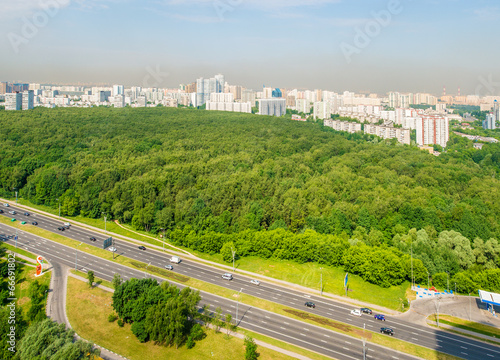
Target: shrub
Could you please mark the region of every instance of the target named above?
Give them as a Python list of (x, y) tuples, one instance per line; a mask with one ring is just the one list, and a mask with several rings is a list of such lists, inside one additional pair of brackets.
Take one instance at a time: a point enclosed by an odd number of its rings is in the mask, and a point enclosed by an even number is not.
[(116, 314), (113, 313), (108, 316), (108, 320), (109, 322), (113, 322), (118, 318)]

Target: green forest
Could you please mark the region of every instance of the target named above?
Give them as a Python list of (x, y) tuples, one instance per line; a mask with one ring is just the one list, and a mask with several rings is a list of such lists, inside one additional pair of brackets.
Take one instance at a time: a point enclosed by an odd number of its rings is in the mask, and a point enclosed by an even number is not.
[(139, 229), (156, 233), (163, 229), (174, 243), (212, 254), (227, 251), (229, 242), (238, 248), (238, 256), (257, 255), (266, 258), (290, 259), (300, 262), (315, 261), (343, 267), (373, 283), (385, 286), (399, 284), (410, 278), (408, 259), (411, 247), (417, 261), (415, 277), (427, 279), (427, 270), (438, 281), (446, 271), (462, 280), (464, 293), (478, 288), (500, 290), (499, 278), (500, 192), (500, 144), (489, 144), (476, 151), (469, 140), (452, 135), (447, 152), (437, 157), (413, 147), (379, 139), (370, 135), (340, 133), (319, 124), (290, 121), (286, 119), (245, 114), (201, 111), (194, 109), (148, 108), (37, 109), (31, 111), (15, 112), (0, 112), (0, 193), (11, 198), (16, 188), (22, 197), (34, 203), (57, 207), (60, 201), (62, 215), (98, 218), (104, 214)]

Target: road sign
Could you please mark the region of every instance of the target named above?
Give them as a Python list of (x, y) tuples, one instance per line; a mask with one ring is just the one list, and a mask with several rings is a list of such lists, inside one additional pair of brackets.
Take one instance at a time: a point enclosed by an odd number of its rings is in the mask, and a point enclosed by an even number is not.
[(105, 249), (112, 245), (113, 241), (111, 236), (110, 238), (109, 238), (105, 240), (104, 239), (103, 245), (103, 249)]

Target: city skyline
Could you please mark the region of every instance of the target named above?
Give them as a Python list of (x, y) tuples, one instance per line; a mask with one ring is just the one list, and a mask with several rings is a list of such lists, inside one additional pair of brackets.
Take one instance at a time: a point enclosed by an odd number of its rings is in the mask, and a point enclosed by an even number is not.
[(3, 9), (0, 28), (5, 35), (0, 40), (4, 55), (0, 60), (0, 80), (5, 81), (22, 81), (42, 83), (105, 83), (143, 86), (146, 78), (158, 78), (158, 87), (170, 88), (218, 73), (224, 73), (228, 82), (257, 90), (263, 85), (284, 88), (343, 90), (383, 94), (390, 91), (425, 92), (440, 95), (445, 85), (449, 94), (457, 94), (459, 86), (463, 94), (500, 95), (500, 71), (495, 63), (500, 51), (494, 44), (495, 25), (500, 18), (500, 7), (491, 0), (478, 1), (472, 4), (462, 0), (425, 1), (413, 2), (409, 0), (365, 1), (314, 0), (309, 2), (248, 0), (244, 1), (211, 0), (130, 1), (113, 1), (25, 0), (14, 3), (0, 0)]

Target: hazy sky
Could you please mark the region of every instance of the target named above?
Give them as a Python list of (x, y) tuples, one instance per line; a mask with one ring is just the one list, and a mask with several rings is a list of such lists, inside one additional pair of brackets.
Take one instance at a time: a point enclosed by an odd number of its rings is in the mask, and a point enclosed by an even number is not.
[(479, 93), (500, 95), (500, 2), (495, 0), (187, 0), (0, 0), (0, 81), (15, 81), (49, 83), (98, 83), (168, 87), (177, 87), (179, 83), (189, 83), (202, 76), (209, 77), (221, 72), (229, 83), (257, 89), (263, 85), (275, 87), (362, 91), (384, 93), (390, 90), (441, 93), (445, 84), (449, 94), (456, 94), (460, 85), (463, 94)]

